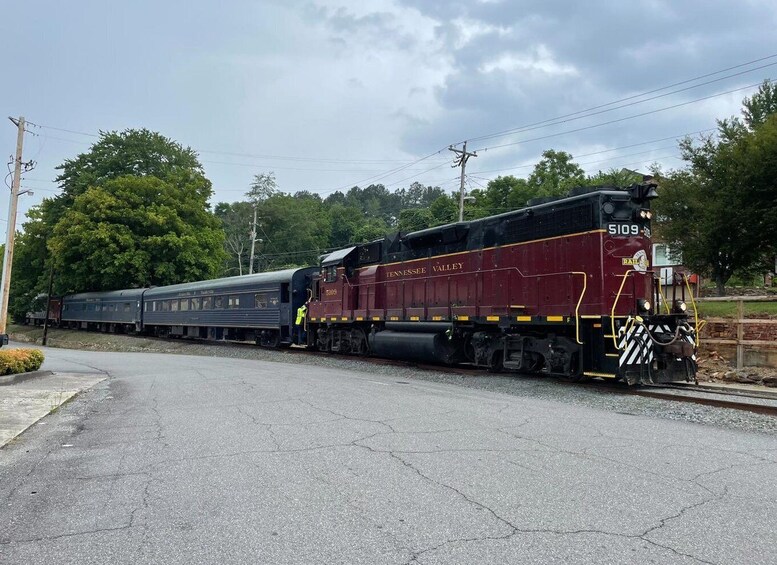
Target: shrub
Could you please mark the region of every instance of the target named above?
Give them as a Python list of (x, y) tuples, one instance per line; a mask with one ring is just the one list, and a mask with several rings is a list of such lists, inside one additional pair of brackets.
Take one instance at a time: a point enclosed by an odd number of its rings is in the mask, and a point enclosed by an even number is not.
[(38, 370), (44, 361), (44, 355), (40, 350), (32, 349), (6, 349), (0, 351), (0, 375), (6, 375)]

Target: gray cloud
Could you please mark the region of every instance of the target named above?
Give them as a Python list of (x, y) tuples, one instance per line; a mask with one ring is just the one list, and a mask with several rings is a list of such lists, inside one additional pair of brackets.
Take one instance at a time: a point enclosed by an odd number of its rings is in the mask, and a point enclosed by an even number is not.
[[(0, 28), (7, 45), (6, 75), (23, 77), (19, 88), (3, 90), (0, 101), (7, 114), (25, 114), (31, 121), (85, 132), (146, 126), (200, 150), (295, 158), (236, 156), (202, 152), (202, 158), (220, 201), (240, 198), (254, 173), (275, 169), (281, 189), (326, 191), (358, 182), (464, 139), (562, 115), (777, 52), (777, 4), (765, 1), (604, 2), (377, 0), (362, 4), (345, 0), (235, 1), (227, 9), (203, 0), (191, 0), (184, 11), (179, 4), (143, 0), (121, 4), (85, 0), (77, 4), (48, 1), (9, 4)], [(581, 155), (713, 126), (715, 119), (737, 112), (742, 92), (633, 120), (483, 152), (470, 166), (473, 173), (532, 163), (544, 148), (564, 149)], [(640, 105), (562, 125), (472, 144), (481, 147), (550, 135), (689, 100), (775, 76), (775, 67)], [(54, 166), (88, 147), (93, 137), (45, 130), (27, 140), (28, 152), (41, 163), (30, 179), (29, 187), (43, 189), (23, 202), (23, 210), (53, 188)], [(591, 170), (626, 164), (637, 167), (661, 157), (667, 167), (679, 164), (665, 142), (579, 159)], [(442, 162), (443, 154), (383, 180), (394, 188), (412, 183), (402, 180)], [(425, 182), (453, 182), (454, 173), (446, 165), (418, 177)], [(16, 141), (9, 125), (0, 129), (0, 141), (8, 154)], [(5, 217), (5, 202), (0, 198), (0, 216)]]

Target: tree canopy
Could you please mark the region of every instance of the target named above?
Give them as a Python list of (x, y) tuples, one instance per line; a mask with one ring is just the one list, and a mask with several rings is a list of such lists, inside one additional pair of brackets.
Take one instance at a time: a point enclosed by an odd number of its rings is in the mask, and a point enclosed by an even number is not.
[(172, 184), (153, 176), (123, 176), (105, 181), (99, 186), (91, 187), (77, 197), (54, 228), (48, 246), (51, 252), (60, 287), (83, 291), (155, 286), (210, 278), (221, 272), (224, 234), (218, 219), (210, 213), (199, 199), (192, 197), (188, 188)]
[(11, 293), (11, 312), (17, 317), (22, 316), (35, 295), (46, 291), (50, 267), (55, 267), (55, 292), (59, 294), (184, 282), (219, 275), (222, 269), (224, 235), (219, 223), (210, 210), (208, 202), (213, 190), (194, 151), (155, 132), (129, 129), (121, 132), (103, 132), (89, 150), (60, 164), (57, 180), (62, 193), (30, 209), (16, 245)]
[(755, 271), (767, 271), (777, 252), (777, 112), (777, 87), (765, 82), (757, 93), (743, 101), (742, 118), (734, 118), (718, 121), (718, 135), (704, 137), (697, 141), (689, 138), (682, 141), (681, 148), (688, 167), (665, 175), (661, 180), (661, 195), (656, 204), (659, 234), (672, 247), (682, 253), (683, 263), (697, 271), (713, 278), (721, 295), (725, 293), (725, 285), (734, 274), (746, 275)]

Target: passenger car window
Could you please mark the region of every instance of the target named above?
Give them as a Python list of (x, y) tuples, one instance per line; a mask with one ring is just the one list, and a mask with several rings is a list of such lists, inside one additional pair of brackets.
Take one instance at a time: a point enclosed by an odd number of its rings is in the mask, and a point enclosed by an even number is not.
[(223, 308), (224, 301), (224, 297), (220, 296), (214, 298), (214, 308), (218, 309)]
[(258, 293), (256, 294), (255, 295), (255, 308), (266, 308), (267, 306), (267, 294), (265, 293)]
[(232, 295), (228, 297), (228, 307), (231, 308), (238, 308), (240, 303), (240, 301), (239, 296), (235, 295)]
[(181, 311), (185, 311), (189, 310), (189, 300), (187, 299), (181, 299), (180, 304), (180, 309)]
[(176, 299), (171, 301), (171, 311), (178, 311), (179, 307), (179, 300)]
[(213, 305), (213, 301), (212, 297), (206, 297), (202, 299), (202, 309), (204, 310), (208, 310), (212, 309)]
[(194, 310), (200, 310), (201, 308), (202, 302), (200, 298), (192, 298), (191, 301), (191, 309)]

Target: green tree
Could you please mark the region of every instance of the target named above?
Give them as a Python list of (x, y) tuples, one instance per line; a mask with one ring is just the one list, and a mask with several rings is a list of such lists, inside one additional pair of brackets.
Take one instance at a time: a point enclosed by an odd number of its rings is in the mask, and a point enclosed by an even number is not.
[(250, 202), (256, 205), (265, 201), (277, 193), (277, 184), (274, 172), (256, 174), (250, 186), (249, 190), (246, 194)]
[(257, 245), (257, 253), (261, 272), (291, 266), (312, 265), (317, 263), (320, 253), (329, 247), (331, 231), (331, 221), (329, 215), (322, 212), (321, 204), (314, 199), (305, 198), (299, 199), (284, 193), (278, 192), (263, 202), (261, 208), (261, 224), (258, 235), (263, 241)]
[[(45, 199), (42, 204), (31, 209), (19, 238), (15, 252), (11, 297), (12, 311), (15, 317), (22, 316), (29, 306), (29, 297), (47, 290), (48, 275), (53, 256), (48, 245), (56, 227), (75, 203), (76, 199), (90, 190), (127, 176), (156, 179), (175, 187), (192, 202), (201, 206), (203, 213), (209, 214), (208, 200), (212, 193), (211, 182), (205, 177), (195, 152), (157, 133), (143, 129), (118, 132), (101, 132), (100, 137), (86, 152), (65, 161), (57, 168), (61, 171), (57, 179), (62, 192), (57, 197)], [(87, 288), (72, 287), (73, 279), (68, 277), (68, 271), (78, 266), (74, 264), (55, 273), (55, 293), (87, 290)], [(71, 255), (70, 260), (77, 263), (82, 259)], [(182, 273), (180, 280), (185, 280), (186, 273)]]
[(734, 274), (746, 275), (761, 269), (765, 270), (777, 251), (777, 137), (777, 114), (762, 115), (768, 108), (773, 110), (774, 90), (765, 84), (754, 96), (743, 101), (744, 123), (736, 118), (719, 121), (719, 136), (705, 137), (698, 143), (686, 138), (681, 144), (684, 159), (689, 164), (687, 169), (670, 173), (661, 183), (661, 196), (656, 203), (659, 234), (673, 247), (681, 252), (683, 263), (714, 280), (720, 295), (725, 294), (725, 285)]
[(743, 100), (743, 107), (742, 112), (744, 121), (748, 129), (752, 130), (765, 123), (770, 116), (777, 113), (777, 83), (772, 82), (765, 80), (754, 95)]
[(572, 155), (563, 151), (556, 151), (551, 149), (542, 152), (542, 158), (535, 166), (527, 181), (530, 188), (536, 190), (536, 194), (541, 197), (558, 196), (566, 194), (570, 189), (583, 184), (585, 180), (585, 174), (581, 167), (573, 161)]
[(354, 235), (354, 242), (364, 243), (385, 237), (392, 229), (380, 218), (371, 218), (368, 219), (358, 227)]
[(9, 313), (14, 319), (19, 320), (23, 319), (33, 300), (38, 294), (47, 291), (48, 275), (50, 267), (49, 258), (49, 253), (46, 247), (49, 233), (47, 225), (43, 220), (43, 211), (41, 206), (34, 206), (27, 212), (27, 219), (18, 233), (15, 242), (13, 268), (9, 297)]
[(171, 284), (211, 278), (222, 272), (224, 233), (218, 220), (206, 208), (205, 202), (193, 196), (187, 189), (151, 176), (141, 177), (125, 176), (109, 180), (88, 189), (77, 197), (54, 228), (49, 245), (54, 262), (59, 286), (67, 291), (92, 291)]
[(158, 133), (144, 129), (128, 129), (121, 132), (101, 132), (99, 140), (86, 152), (66, 161), (56, 168), (62, 171), (56, 180), (62, 191), (61, 195), (51, 202), (61, 209), (67, 208), (77, 196), (94, 186), (99, 186), (107, 181), (124, 176), (151, 176), (184, 188), (194, 196), (206, 200), (212, 195), (211, 184), (204, 176), (203, 170), (194, 151)]
[(643, 176), (639, 173), (624, 168), (620, 169), (612, 168), (606, 171), (599, 171), (594, 175), (588, 177), (585, 181), (585, 186), (601, 186), (624, 187), (628, 186), (632, 184), (642, 182)]
[(356, 234), (364, 223), (366, 219), (362, 211), (357, 208), (338, 204), (328, 209), (331, 228), (331, 234), (329, 242), (329, 247), (344, 247), (356, 241)]
[(414, 208), (402, 210), (399, 216), (398, 227), (399, 231), (407, 233), (428, 228), (432, 225), (432, 215), (428, 209)]
[(431, 225), (434, 226), (443, 225), (457, 221), (458, 213), (458, 203), (450, 196), (443, 194), (435, 199), (430, 205), (429, 210), (432, 220)]

